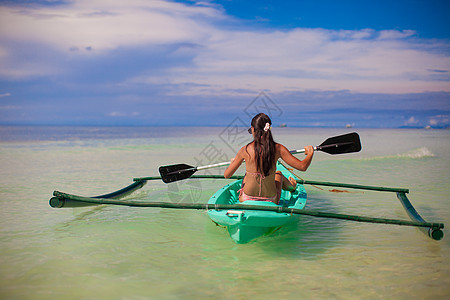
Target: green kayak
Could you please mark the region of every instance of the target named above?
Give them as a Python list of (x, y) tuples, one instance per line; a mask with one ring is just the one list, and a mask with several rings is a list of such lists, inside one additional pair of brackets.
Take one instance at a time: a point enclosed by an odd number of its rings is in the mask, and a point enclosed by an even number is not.
[[(269, 233), (289, 222), (293, 221), (297, 216), (287, 213), (280, 213), (272, 211), (254, 210), (232, 210), (208, 210), (208, 214), (212, 221), (222, 226), (226, 226), (231, 237), (236, 243), (243, 244)], [(283, 190), (280, 199), (279, 205), (271, 202), (259, 201), (247, 201), (240, 203), (247, 205), (270, 206), (279, 206), (298, 209), (303, 209), (306, 204), (306, 192), (303, 185), (297, 184), (296, 190), (292, 192)], [(209, 199), (208, 204), (239, 204), (239, 196), (238, 192), (242, 184), (242, 180), (237, 180), (225, 186), (219, 190)], [(281, 164), (277, 162), (277, 170), (281, 171), (285, 177), (289, 178), (290, 176), (297, 179), (295, 175), (290, 172)]]

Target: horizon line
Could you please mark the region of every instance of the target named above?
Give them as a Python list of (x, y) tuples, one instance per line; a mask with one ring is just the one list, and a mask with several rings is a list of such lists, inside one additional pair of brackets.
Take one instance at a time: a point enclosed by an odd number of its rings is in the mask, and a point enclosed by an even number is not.
[[(166, 127), (184, 127), (215, 128), (225, 128), (230, 126), (230, 124), (226, 125), (210, 125), (206, 124), (200, 125), (177, 124), (167, 125), (153, 125), (149, 124), (145, 125), (127, 124), (59, 124), (5, 124), (0, 123), (0, 127), (137, 127), (153, 127), (157, 128)], [(450, 129), (450, 126), (410, 126), (406, 125), (400, 126), (387, 126), (385, 127), (381, 126), (377, 127), (373, 126), (352, 126), (348, 127), (344, 125), (345, 126), (309, 126), (305, 125), (301, 126), (282, 126), (278, 125), (272, 127), (281, 129), (286, 128), (300, 128), (323, 129), (390, 129)], [(237, 126), (233, 125), (233, 127), (245, 128), (249, 126)]]

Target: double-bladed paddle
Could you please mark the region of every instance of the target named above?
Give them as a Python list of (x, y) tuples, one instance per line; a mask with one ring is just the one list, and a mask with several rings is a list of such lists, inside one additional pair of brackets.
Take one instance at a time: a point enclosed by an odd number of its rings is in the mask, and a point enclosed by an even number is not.
[[(321, 151), (332, 155), (359, 152), (361, 149), (361, 145), (359, 135), (355, 132), (346, 134), (329, 138), (318, 146), (314, 147), (314, 151)], [(229, 161), (220, 163), (196, 167), (185, 164), (179, 164), (164, 166), (160, 166), (159, 171), (163, 182), (168, 183), (177, 181), (189, 178), (195, 173), (200, 170), (224, 166), (231, 164)], [(290, 151), (292, 154), (303, 153), (304, 149)]]

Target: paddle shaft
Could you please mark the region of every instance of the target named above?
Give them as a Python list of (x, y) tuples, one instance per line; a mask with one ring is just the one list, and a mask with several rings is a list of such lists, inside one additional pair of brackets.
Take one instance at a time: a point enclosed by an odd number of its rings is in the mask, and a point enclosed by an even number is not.
[[(195, 167), (179, 170), (171, 172), (165, 175), (167, 175), (178, 174), (188, 172), (198, 172), (196, 171), (207, 169), (220, 167), (229, 165), (232, 162), (223, 162), (219, 163), (213, 164), (208, 165)], [(160, 177), (159, 177), (157, 178), (162, 178)]]
[[(300, 149), (296, 150), (291, 150), (290, 152), (291, 154), (295, 154), (304, 153), (305, 151), (305, 149)], [(314, 147), (313, 146), (314, 151), (317, 151), (318, 150), (317, 147), (318, 146)]]
[(212, 168), (220, 167), (228, 165), (232, 162), (229, 161), (228, 162), (224, 162), (220, 163), (212, 164), (209, 165), (196, 167), (195, 170), (199, 171), (200, 170)]
[[(322, 151), (326, 149), (335, 148), (353, 144), (352, 142), (348, 142), (346, 143), (338, 143), (329, 145), (317, 146), (313, 147), (314, 151)], [(305, 149), (300, 149), (296, 150), (291, 150), (290, 152), (291, 154), (295, 154), (304, 153), (305, 151)]]

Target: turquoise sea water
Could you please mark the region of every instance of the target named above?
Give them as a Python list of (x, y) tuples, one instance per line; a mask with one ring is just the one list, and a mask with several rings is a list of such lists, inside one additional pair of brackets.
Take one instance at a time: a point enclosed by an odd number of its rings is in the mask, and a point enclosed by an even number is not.
[[(93, 196), (115, 191), (131, 183), (134, 177), (158, 175), (158, 167), (167, 164), (184, 163), (199, 165), (229, 160), (240, 145), (249, 141), (250, 136), (235, 128), (17, 127), (0, 127), (0, 299), (202, 299), (206, 298), (223, 299), (381, 299), (445, 299), (450, 297), (450, 238), (445, 228), (443, 241), (432, 241), (416, 228), (304, 217), (273, 234), (244, 245), (236, 245), (225, 230), (212, 224), (205, 211), (196, 211), (108, 206), (68, 209), (53, 209), (47, 203), (54, 190), (86, 196)], [(317, 145), (330, 136), (356, 131), (360, 134), (363, 148), (360, 153), (335, 156), (317, 152), (309, 170), (301, 175), (303, 179), (410, 188), (408, 197), (425, 220), (450, 224), (449, 196), (450, 130), (326, 129), (273, 128), (275, 140), (284, 144), (290, 149), (298, 149), (308, 144)], [(333, 212), (408, 220), (407, 215), (393, 193), (371, 192), (334, 193), (307, 185), (308, 199), (307, 208)], [(205, 202), (226, 180), (189, 180), (168, 185), (158, 181), (152, 181), (128, 198), (138, 201)], [(215, 169), (203, 173), (220, 174), (224, 169)]]

